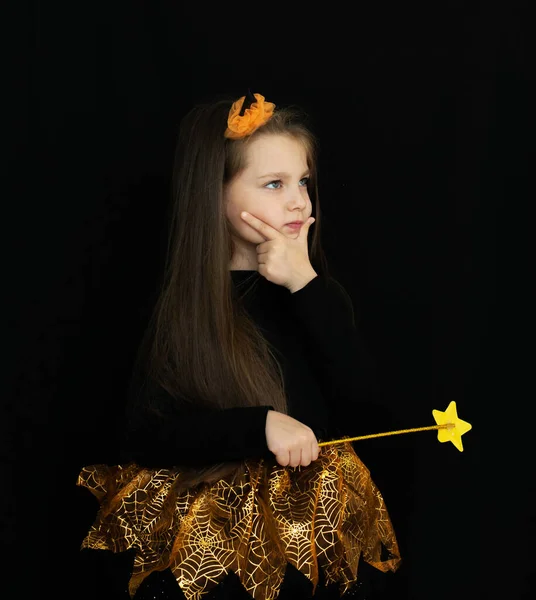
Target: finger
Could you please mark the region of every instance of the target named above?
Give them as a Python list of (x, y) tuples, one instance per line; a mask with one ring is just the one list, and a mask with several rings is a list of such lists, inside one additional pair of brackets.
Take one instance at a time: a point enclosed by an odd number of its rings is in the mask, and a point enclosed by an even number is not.
[(290, 460), (288, 464), (292, 467), (296, 467), (300, 464), (301, 456), (301, 449), (295, 449), (290, 451)]
[(301, 239), (307, 240), (310, 227), (315, 221), (314, 217), (309, 217), (309, 218), (303, 225), (300, 229), (298, 238)]
[(276, 459), (278, 463), (282, 466), (287, 466), (289, 465), (290, 457), (290, 452), (286, 451), (278, 454), (276, 454)]
[(246, 212), (242, 212), (241, 215), (242, 219), (262, 235), (268, 240), (276, 239), (279, 237), (283, 237), (281, 233), (263, 221)]
[(319, 453), (319, 447), (317, 442), (315, 441), (311, 443), (311, 460), (314, 461), (318, 459)]
[(259, 256), (265, 254), (269, 251), (268, 248), (268, 242), (262, 242), (256, 246), (257, 255)]
[(305, 466), (309, 466), (311, 462), (311, 456), (310, 447), (307, 447), (302, 449), (301, 454), (301, 460), (300, 465)]

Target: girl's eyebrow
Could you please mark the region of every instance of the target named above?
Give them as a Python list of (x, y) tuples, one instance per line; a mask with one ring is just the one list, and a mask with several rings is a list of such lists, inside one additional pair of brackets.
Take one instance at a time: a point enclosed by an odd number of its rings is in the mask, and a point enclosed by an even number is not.
[[(261, 179), (269, 177), (275, 179), (282, 179), (289, 178), (292, 176), (288, 173), (284, 172), (274, 172), (272, 173), (268, 173), (264, 175), (258, 177), (258, 179)], [(306, 170), (302, 175), (301, 179), (302, 178), (309, 175), (309, 170)]]

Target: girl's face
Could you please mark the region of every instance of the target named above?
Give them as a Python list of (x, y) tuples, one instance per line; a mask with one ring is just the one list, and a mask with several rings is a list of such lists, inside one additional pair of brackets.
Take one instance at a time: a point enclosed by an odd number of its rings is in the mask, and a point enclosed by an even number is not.
[(230, 269), (258, 270), (256, 246), (266, 240), (262, 235), (247, 224), (240, 216), (241, 211), (246, 211), (289, 237), (297, 237), (299, 231), (286, 226), (289, 222), (298, 221), (305, 222), (312, 213), (312, 206), (307, 189), (308, 171), (306, 152), (304, 145), (290, 136), (277, 134), (265, 134), (252, 141), (246, 148), (246, 167), (225, 186), (224, 199), (235, 250)]

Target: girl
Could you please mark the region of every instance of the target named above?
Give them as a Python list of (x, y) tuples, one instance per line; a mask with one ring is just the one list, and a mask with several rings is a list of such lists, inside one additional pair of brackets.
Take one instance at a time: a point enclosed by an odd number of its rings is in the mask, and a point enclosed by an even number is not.
[(399, 560), (397, 541), (381, 496), (350, 444), (319, 447), (319, 441), (350, 434), (342, 425), (351, 405), (365, 400), (373, 385), (372, 370), (356, 328), (350, 296), (329, 274), (320, 242), (320, 210), (317, 185), (315, 138), (295, 109), (277, 108), (260, 94), (249, 94), (234, 102), (220, 101), (194, 108), (181, 122), (173, 181), (173, 208), (164, 281), (134, 368), (121, 466), (88, 466), (80, 473), (79, 484), (88, 487), (101, 502), (100, 512), (83, 544), (85, 554), (96, 549), (133, 554), (132, 571), (121, 585), (136, 600), (148, 598), (261, 599), (339, 598), (345, 593), (357, 595), (367, 564), (379, 571), (396, 570)]

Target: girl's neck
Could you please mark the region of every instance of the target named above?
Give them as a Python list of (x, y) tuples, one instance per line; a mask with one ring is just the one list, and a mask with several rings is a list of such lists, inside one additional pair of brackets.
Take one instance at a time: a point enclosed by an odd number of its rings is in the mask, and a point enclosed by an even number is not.
[(229, 268), (231, 270), (258, 271), (258, 265), (256, 257), (248, 257), (242, 256), (236, 256), (230, 261)]

